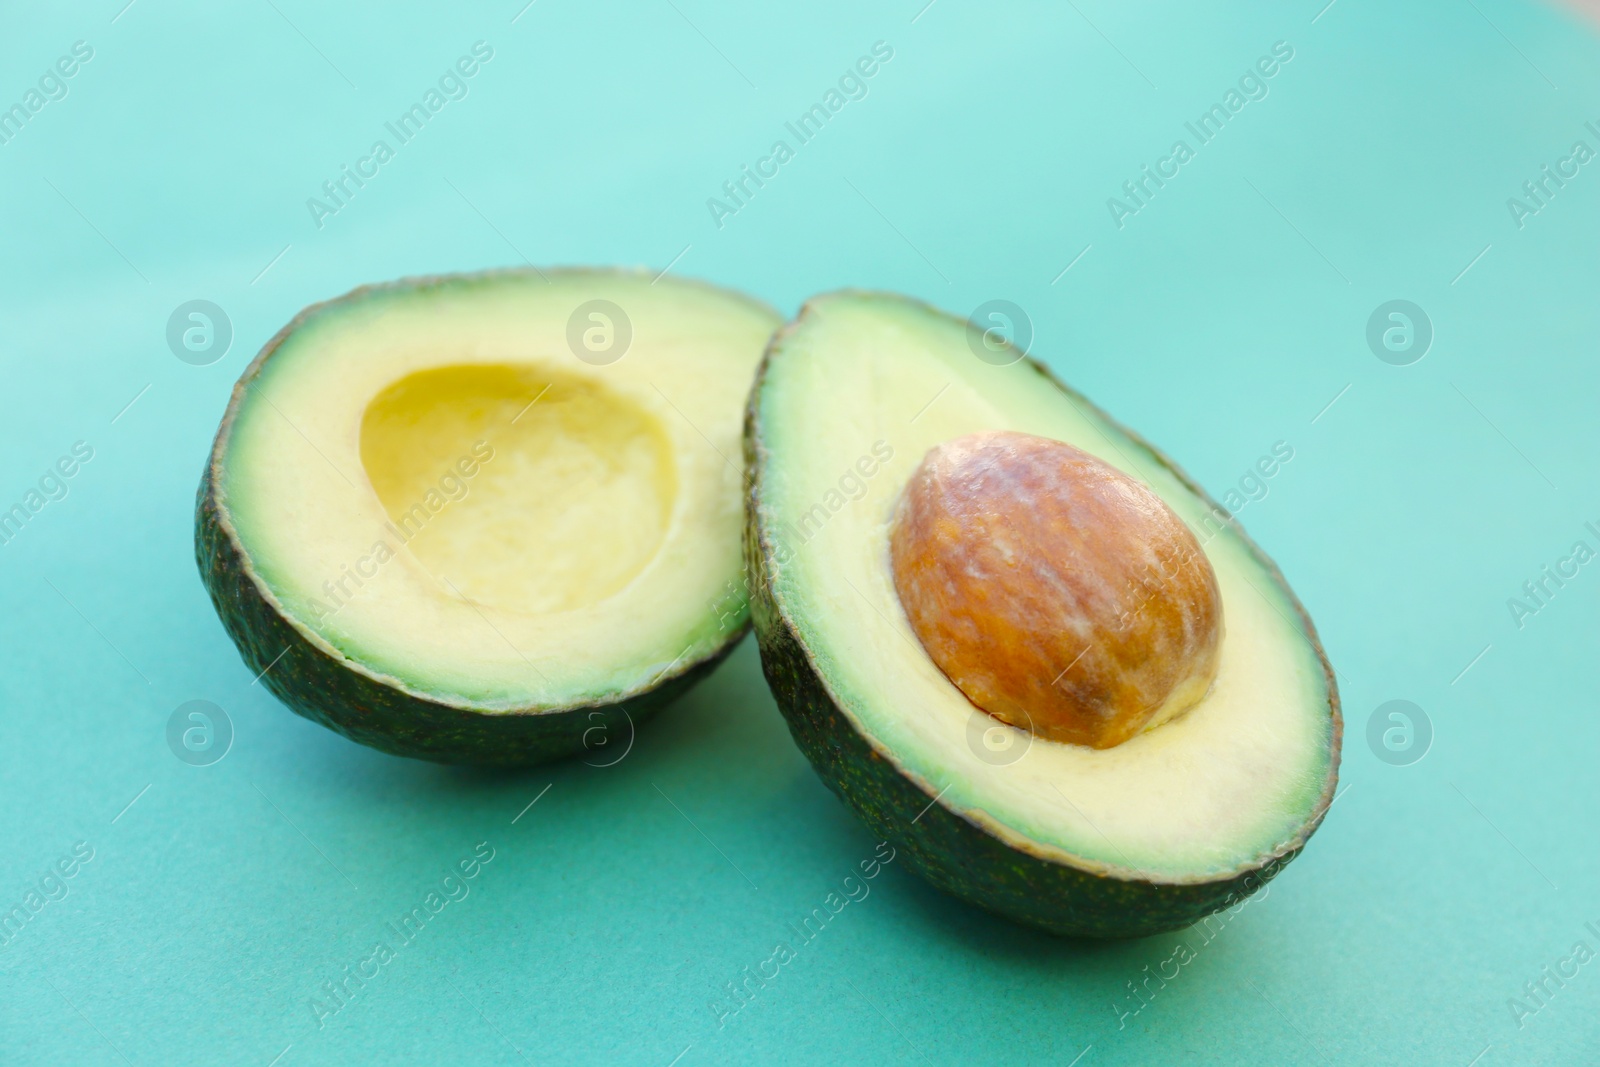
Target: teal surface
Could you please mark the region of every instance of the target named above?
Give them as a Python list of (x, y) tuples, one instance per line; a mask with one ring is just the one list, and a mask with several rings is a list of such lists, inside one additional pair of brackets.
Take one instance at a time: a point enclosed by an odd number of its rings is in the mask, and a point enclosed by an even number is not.
[[(1515, 2), (1220, 4), (802, 4), (494, 2), (452, 12), (270, 0), (232, 6), (114, 1), (12, 9), (0, 34), (0, 108), (20, 102), (79, 40), (92, 50), (0, 144), (0, 510), (21, 502), (30, 517), (0, 548), (0, 905), (0, 1031), (0, 1062), (11, 1064), (679, 1063), (1263, 1063), (1551, 1064), (1583, 1062), (1600, 1037), (1600, 853), (1595, 846), (1600, 567), (1572, 548), (1600, 549), (1596, 347), (1600, 164), (1575, 160), (1575, 141), (1600, 151), (1600, 47), (1575, 15)], [(375, 279), (524, 262), (640, 263), (743, 287), (791, 313), (810, 292), (848, 285), (902, 289), (964, 314), (993, 298), (1025, 308), (1037, 352), (1070, 381), (1170, 452), (1213, 493), (1251, 490), (1239, 518), (1281, 565), (1321, 627), (1346, 700), (1343, 792), (1307, 853), (1219, 931), (1104, 946), (1052, 940), (946, 900), (891, 862), (808, 943), (792, 931), (876, 850), (789, 743), (748, 641), (704, 686), (643, 729), (621, 762), (489, 775), (384, 757), (290, 714), (252, 681), (210, 608), (191, 559), (193, 488), (232, 383), (256, 349), (303, 305)], [(319, 228), (307, 204), (479, 40), (493, 56)], [(234, 335), (224, 358), (203, 367), (176, 358), (165, 337), (172, 310), (198, 298), (224, 308)], [(1368, 316), (1395, 298), (1424, 308), (1434, 332), (1425, 359), (1397, 366), (1368, 348)], [(175, 758), (168, 721), (189, 700), (215, 702), (232, 723), (231, 749), (206, 767)], [(893, 54), (805, 145), (785, 130), (881, 40)], [(1207, 144), (1186, 130), (1279, 42), (1294, 52)], [(706, 204), (782, 138), (793, 155), (731, 215)], [(1130, 215), (1106, 204), (1182, 139), (1193, 154)], [(795, 953), (743, 1003), (728, 995), (782, 943)], [(1368, 724), (1389, 700), (1412, 701), (1432, 726), (1424, 758), (1420, 715)], [(1547, 164), (1571, 175), (1536, 203), (1522, 190)], [(1260, 483), (1250, 472), (1281, 441), (1294, 458)], [(352, 971), (369, 975), (340, 1004), (325, 991)], [(421, 906), (409, 941), (387, 926)]]

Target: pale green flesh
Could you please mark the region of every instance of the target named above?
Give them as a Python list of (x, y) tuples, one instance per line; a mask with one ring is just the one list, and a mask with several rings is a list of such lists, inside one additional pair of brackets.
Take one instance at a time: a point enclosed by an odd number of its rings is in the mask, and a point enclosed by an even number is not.
[[(388, 287), (319, 309), (284, 339), (245, 393), (221, 455), (220, 499), (257, 578), (292, 623), (363, 670), (419, 695), (488, 711), (598, 704), (633, 694), (717, 651), (743, 623), (738, 453), (744, 394), (776, 316), (756, 303), (709, 287), (641, 274), (549, 271), (450, 278), (437, 285)], [(623, 358), (603, 366), (577, 359), (568, 343), (568, 322), (576, 308), (598, 298), (622, 307), (633, 335)], [(418, 504), (414, 529), (396, 518)]]
[[(961, 322), (901, 298), (846, 293), (817, 301), (773, 351), (756, 404), (765, 460), (758, 516), (762, 531), (788, 549), (767, 562), (779, 608), (793, 624), (835, 700), (877, 749), (927, 790), (1009, 843), (1093, 870), (1179, 882), (1209, 880), (1273, 854), (1297, 837), (1322, 795), (1332, 760), (1330, 695), (1322, 663), (1278, 581), (1184, 484), (1143, 447), (1075, 401), (1025, 362), (997, 368), (974, 357)], [(900, 490), (930, 447), (963, 434), (997, 428), (1060, 439), (1087, 451), (1150, 485), (1197, 534), (1217, 574), (1226, 624), (1218, 677), (1209, 695), (1189, 713), (1105, 751), (1035, 739), (1013, 763), (996, 754), (996, 743), (1027, 744), (1027, 737), (977, 711), (940, 671), (918, 643), (895, 593), (888, 561), (888, 524)], [(877, 447), (889, 460), (857, 465)]]

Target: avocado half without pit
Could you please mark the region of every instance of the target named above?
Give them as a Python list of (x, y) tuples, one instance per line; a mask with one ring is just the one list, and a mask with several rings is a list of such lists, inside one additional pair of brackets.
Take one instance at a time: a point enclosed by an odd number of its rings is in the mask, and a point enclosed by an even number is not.
[(1008, 366), (976, 357), (971, 325), (903, 297), (848, 292), (815, 299), (769, 346), (749, 402), (744, 446), (749, 477), (745, 547), (762, 664), (794, 737), (826, 783), (933, 885), (994, 912), (1058, 933), (1100, 937), (1139, 936), (1183, 927), (1254, 892), (1296, 855), (1322, 820), (1335, 791), (1342, 726), (1334, 678), (1309, 619), (1277, 570), (1228, 514), (1161, 454), (1018, 352)]
[(529, 270), (410, 280), (363, 289), (304, 311), (269, 343), (236, 384), (197, 495), (196, 549), (200, 571), (225, 628), (260, 681), (296, 712), (380, 750), (444, 762), (522, 765), (588, 750), (609, 763), (632, 742), (632, 727), (712, 669), (748, 628), (740, 549), (739, 429), (749, 382), (778, 316), (758, 302), (708, 286), (629, 272)]

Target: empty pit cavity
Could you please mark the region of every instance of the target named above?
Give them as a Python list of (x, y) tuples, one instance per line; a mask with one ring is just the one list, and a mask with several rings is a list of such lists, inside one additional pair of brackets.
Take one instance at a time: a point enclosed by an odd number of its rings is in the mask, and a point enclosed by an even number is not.
[(677, 487), (669, 441), (652, 415), (597, 381), (526, 365), (450, 365), (417, 372), (390, 384), (367, 404), (360, 428), (360, 455), (367, 477), (406, 548), (452, 593), (503, 611), (553, 613), (585, 607), (615, 595), (648, 565), (665, 539)]

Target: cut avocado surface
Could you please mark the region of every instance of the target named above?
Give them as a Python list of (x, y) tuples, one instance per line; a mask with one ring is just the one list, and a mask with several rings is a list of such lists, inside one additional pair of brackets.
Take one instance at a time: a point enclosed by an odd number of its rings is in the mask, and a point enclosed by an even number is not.
[[(903, 846), (913, 866), (938, 886), (984, 907), (1062, 933), (1127, 937), (1180, 927), (1253, 891), (1301, 848), (1328, 808), (1336, 779), (1342, 727), (1333, 677), (1309, 620), (1277, 570), (1228, 515), (1163, 456), (1019, 353), (1009, 366), (974, 357), (969, 324), (904, 297), (845, 292), (816, 299), (771, 344), (750, 399), (744, 442), (749, 473), (746, 543), (755, 621), (765, 669), (795, 738), (826, 781), (876, 832)], [(1213, 571), (1225, 621), (1210, 689), (1187, 711), (1107, 748), (1053, 741), (1006, 724), (975, 707), (925, 652), (897, 595), (889, 554), (897, 504), (918, 466), (935, 446), (982, 431), (1014, 431), (1068, 444), (1148, 487), (1193, 533)]]
[(522, 764), (631, 740), (631, 725), (678, 693), (729, 651), (749, 621), (740, 579), (739, 425), (750, 378), (778, 316), (756, 301), (708, 286), (633, 272), (520, 270), (411, 280), (365, 288), (305, 311), (269, 343), (236, 384), (197, 498), (197, 555), (203, 578), (227, 629), (261, 682), (301, 714), (386, 751), (450, 762)]

